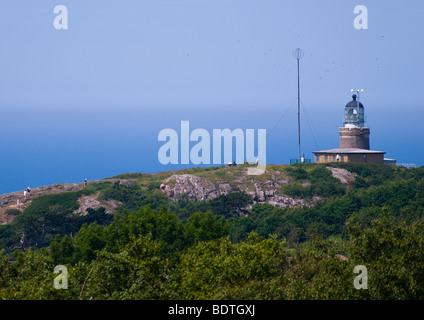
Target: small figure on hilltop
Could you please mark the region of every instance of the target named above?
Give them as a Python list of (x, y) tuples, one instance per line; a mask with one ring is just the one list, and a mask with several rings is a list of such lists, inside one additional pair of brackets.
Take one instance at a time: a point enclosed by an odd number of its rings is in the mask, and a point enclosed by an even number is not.
[(24, 191), (24, 198), (26, 201), (27, 198), (30, 194), (30, 187), (27, 187)]
[(84, 187), (87, 187), (87, 183), (88, 183), (86, 178), (84, 181)]

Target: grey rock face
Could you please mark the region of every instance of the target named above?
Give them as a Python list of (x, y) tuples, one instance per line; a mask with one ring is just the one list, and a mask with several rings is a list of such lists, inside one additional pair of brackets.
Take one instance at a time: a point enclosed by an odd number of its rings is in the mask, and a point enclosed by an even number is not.
[[(190, 200), (195, 200), (200, 201), (212, 199), (224, 194), (228, 194), (232, 192), (239, 191), (233, 189), (228, 182), (219, 183), (217, 188), (210, 180), (190, 174), (184, 174), (180, 175), (174, 175), (165, 180), (160, 187), (161, 191), (173, 200), (177, 200), (185, 195)], [(272, 180), (261, 181), (247, 180), (252, 178), (244, 176), (238, 178), (234, 181), (240, 185), (246, 182), (250, 182), (251, 187), (239, 188), (239, 190), (247, 193), (251, 198), (254, 203), (267, 203), (277, 207), (286, 208), (286, 207), (311, 206), (303, 199), (296, 199), (285, 195), (279, 194), (279, 189), (281, 185), (291, 183), (291, 180), (284, 177), (280, 177), (279, 172), (272, 175)]]
[(227, 183), (223, 183), (219, 185), (219, 188), (216, 188), (209, 180), (196, 176), (189, 174), (185, 174), (181, 175), (174, 175), (168, 178), (159, 188), (169, 197), (174, 200), (177, 200), (185, 194), (189, 200), (196, 200), (201, 201), (215, 198), (223, 194), (227, 194), (232, 191), (230, 185)]
[(355, 176), (350, 172), (345, 169), (339, 168), (327, 167), (327, 169), (331, 171), (333, 177), (334, 177), (340, 180), (340, 182), (344, 184), (344, 185), (348, 185), (350, 181), (351, 182), (353, 182), (355, 180)]

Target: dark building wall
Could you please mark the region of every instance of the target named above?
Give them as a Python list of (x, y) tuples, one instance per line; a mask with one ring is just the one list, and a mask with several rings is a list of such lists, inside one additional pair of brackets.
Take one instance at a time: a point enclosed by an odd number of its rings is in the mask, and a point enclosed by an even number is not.
[(356, 148), (369, 150), (370, 146), (369, 139), (370, 131), (371, 130), (367, 127), (358, 128), (360, 127), (349, 128), (343, 127), (339, 128), (340, 138), (340, 148)]
[(384, 154), (380, 153), (378, 154), (351, 154), (350, 153), (348, 162), (360, 162), (367, 163), (384, 164)]
[(367, 163), (384, 164), (384, 153), (340, 153), (338, 158), (336, 153), (315, 153), (315, 162), (318, 163), (346, 162), (358, 162)]

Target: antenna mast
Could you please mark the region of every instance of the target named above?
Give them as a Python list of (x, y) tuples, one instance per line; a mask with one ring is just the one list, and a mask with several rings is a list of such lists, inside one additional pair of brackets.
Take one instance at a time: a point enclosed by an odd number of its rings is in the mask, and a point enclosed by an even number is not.
[(300, 125), (300, 71), (300, 60), (303, 56), (304, 54), (302, 49), (298, 48), (294, 50), (293, 55), (294, 57), (297, 61), (298, 81), (298, 147), (299, 151), (298, 149), (299, 156), (298, 154), (299, 164), (301, 161), (301, 152)]

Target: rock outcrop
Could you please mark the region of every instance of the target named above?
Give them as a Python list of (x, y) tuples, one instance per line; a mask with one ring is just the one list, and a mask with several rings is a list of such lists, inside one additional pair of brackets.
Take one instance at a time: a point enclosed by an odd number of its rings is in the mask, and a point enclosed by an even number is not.
[(7, 214), (8, 211), (12, 209), (22, 211), (28, 207), (32, 203), (32, 199), (45, 195), (50, 194), (56, 194), (65, 192), (69, 192), (81, 190), (84, 186), (83, 183), (64, 183), (62, 184), (57, 184), (46, 186), (39, 187), (31, 189), (29, 193), (25, 196), (23, 190), (21, 191), (0, 195), (0, 224), (7, 224), (11, 223), (15, 216)]
[(223, 183), (219, 185), (219, 188), (216, 188), (211, 181), (194, 175), (188, 174), (184, 174), (180, 175), (173, 175), (167, 179), (160, 185), (160, 189), (169, 197), (174, 200), (177, 200), (185, 195), (190, 200), (195, 200), (202, 201), (212, 199), (218, 196), (224, 194), (228, 194), (231, 190), (231, 186), (227, 183)]
[(327, 167), (327, 169), (331, 171), (333, 177), (339, 179), (342, 184), (347, 185), (355, 180), (355, 176), (350, 172), (345, 169), (339, 168)]
[(117, 201), (112, 199), (108, 200), (104, 200), (100, 201), (99, 198), (99, 193), (95, 193), (97, 194), (82, 197), (78, 199), (78, 202), (80, 206), (74, 213), (84, 215), (88, 214), (87, 210), (88, 208), (97, 209), (104, 207), (106, 213), (111, 214), (116, 213), (117, 209), (121, 203)]
[(200, 201), (209, 200), (217, 197), (223, 195), (238, 191), (244, 191), (249, 195), (254, 203), (267, 203), (277, 207), (285, 208), (288, 207), (308, 206), (312, 205), (303, 199), (298, 199), (281, 194), (280, 189), (282, 185), (291, 183), (291, 180), (281, 175), (280, 171), (275, 171), (275, 173), (271, 174), (269, 179), (263, 181), (257, 180), (251, 176), (244, 174), (235, 179), (236, 186), (232, 188), (229, 182), (219, 181), (214, 183), (208, 179), (189, 174), (173, 175), (167, 179), (161, 184), (160, 189), (169, 197), (175, 201), (185, 196), (187, 199)]
[[(242, 191), (249, 195), (253, 203), (267, 203), (276, 207), (285, 208), (290, 207), (313, 206), (318, 197), (314, 197), (310, 200), (296, 198), (283, 194), (282, 187), (293, 182), (285, 173), (277, 169), (267, 169), (263, 175), (247, 175), (246, 170), (232, 171), (220, 171), (209, 176), (204, 171), (202, 177), (191, 174), (175, 174), (165, 179), (160, 186), (160, 190), (171, 199), (175, 201), (181, 198), (186, 198), (190, 200), (205, 201), (234, 192)], [(22, 212), (30, 205), (33, 199), (43, 195), (77, 191), (84, 188), (84, 183), (65, 183), (35, 188), (25, 197), (24, 190), (0, 195), (0, 224), (8, 224), (12, 222), (18, 210)], [(114, 213), (121, 203), (111, 200), (100, 200), (97, 193), (86, 196), (82, 196), (78, 201), (81, 207), (74, 213), (87, 214), (87, 208), (97, 209), (104, 206), (107, 213)], [(327, 167), (335, 178), (339, 179), (343, 184), (348, 185), (355, 180), (355, 175), (344, 169)], [(137, 181), (133, 179), (103, 179), (88, 182), (88, 184), (106, 182), (117, 183), (132, 187)], [(301, 180), (301, 185), (306, 186), (311, 182)]]
[[(73, 192), (78, 191), (84, 188), (84, 183), (63, 183), (59, 184), (56, 184), (34, 188), (25, 196), (24, 194), (24, 190), (0, 195), (0, 225), (10, 224), (16, 216), (16, 212), (12, 215), (8, 214), (8, 210), (18, 210), (22, 212), (24, 210), (31, 204), (33, 199), (45, 195), (57, 194), (67, 192)], [(109, 200), (107, 201), (98, 201), (98, 195), (93, 195), (91, 196), (81, 197), (78, 201), (81, 207), (75, 212), (77, 213), (86, 214), (88, 206), (94, 209), (105, 207), (107, 213), (114, 213), (116, 208), (121, 204), (116, 201)], [(129, 186), (133, 185), (135, 182), (131, 179), (103, 179), (90, 181), (87, 183), (99, 183), (108, 181), (113, 183), (119, 181), (119, 183)]]

